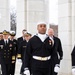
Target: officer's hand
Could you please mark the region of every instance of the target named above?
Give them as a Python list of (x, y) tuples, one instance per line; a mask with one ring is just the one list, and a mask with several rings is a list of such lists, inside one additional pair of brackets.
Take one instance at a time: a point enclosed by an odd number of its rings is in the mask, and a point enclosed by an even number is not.
[(72, 74), (75, 75), (75, 68), (72, 69)]
[(22, 60), (21, 59), (17, 59), (18, 61), (18, 62), (22, 63)]
[(12, 61), (12, 63), (15, 63), (15, 61)]
[(30, 75), (30, 73), (29, 69), (26, 69), (24, 72), (25, 75)]
[(59, 64), (56, 64), (54, 68), (54, 72), (58, 73), (60, 71), (60, 67)]

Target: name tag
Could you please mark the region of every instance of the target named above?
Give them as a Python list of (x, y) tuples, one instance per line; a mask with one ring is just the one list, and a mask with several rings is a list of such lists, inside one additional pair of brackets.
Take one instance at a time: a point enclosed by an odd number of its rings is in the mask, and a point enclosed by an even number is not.
[(23, 48), (26, 48), (26, 46), (23, 46)]

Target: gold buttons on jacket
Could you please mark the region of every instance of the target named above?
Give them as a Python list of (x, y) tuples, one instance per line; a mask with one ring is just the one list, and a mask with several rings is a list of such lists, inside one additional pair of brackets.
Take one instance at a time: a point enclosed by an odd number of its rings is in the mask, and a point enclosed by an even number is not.
[(6, 54), (5, 52), (4, 54)]
[(5, 49), (4, 51), (6, 51)]
[(8, 52), (10, 51), (9, 49)]

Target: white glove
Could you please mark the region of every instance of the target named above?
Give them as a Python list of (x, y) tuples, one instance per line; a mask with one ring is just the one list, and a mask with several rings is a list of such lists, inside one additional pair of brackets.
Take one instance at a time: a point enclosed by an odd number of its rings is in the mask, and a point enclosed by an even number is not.
[(58, 73), (60, 70), (59, 64), (56, 64), (54, 68), (54, 72)]
[(22, 60), (21, 59), (17, 59), (18, 61), (18, 62), (22, 63)]
[(24, 73), (26, 75), (30, 75), (30, 71), (29, 70), (25, 70)]
[(75, 75), (75, 68), (72, 69), (72, 74)]
[(2, 74), (1, 65), (0, 66), (0, 74)]

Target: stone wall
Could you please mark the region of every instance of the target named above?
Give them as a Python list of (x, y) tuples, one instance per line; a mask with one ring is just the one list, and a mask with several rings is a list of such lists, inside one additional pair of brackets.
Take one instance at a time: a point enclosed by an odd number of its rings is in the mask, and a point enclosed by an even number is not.
[(3, 29), (10, 30), (10, 19), (9, 6), (9, 0), (0, 0), (0, 31), (1, 31), (5, 30)]
[(28, 32), (33, 33), (31, 34), (35, 34), (37, 31), (37, 27), (36, 29), (37, 22), (42, 21), (46, 21), (48, 24), (49, 16), (49, 11), (48, 13), (49, 9), (48, 4), (49, 6), (48, 2), (49, 4), (49, 0), (17, 0), (17, 38), (19, 35), (20, 37), (22, 33), (21, 32), (23, 28), (24, 30), (24, 28), (28, 30)]

